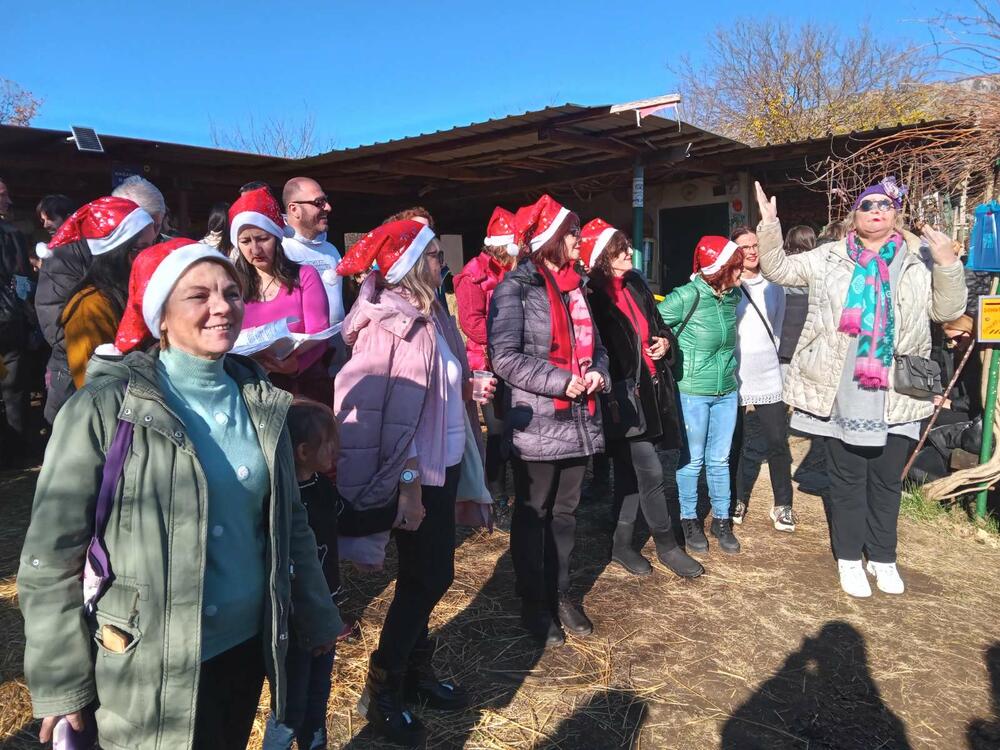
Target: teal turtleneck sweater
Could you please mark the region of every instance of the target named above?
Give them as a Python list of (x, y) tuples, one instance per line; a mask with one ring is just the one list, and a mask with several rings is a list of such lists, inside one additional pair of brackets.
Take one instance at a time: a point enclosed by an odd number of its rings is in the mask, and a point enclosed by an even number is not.
[(255, 636), (261, 629), (266, 583), (265, 558), (266, 553), (265, 500), (270, 490), (270, 479), (265, 459), (247, 409), (236, 382), (224, 371), (224, 357), (217, 360), (201, 359), (171, 347), (160, 354), (157, 366), (159, 382), (168, 404), (185, 426), (207, 480), (208, 490), (207, 523), (207, 552), (202, 611), (202, 661), (207, 660)]

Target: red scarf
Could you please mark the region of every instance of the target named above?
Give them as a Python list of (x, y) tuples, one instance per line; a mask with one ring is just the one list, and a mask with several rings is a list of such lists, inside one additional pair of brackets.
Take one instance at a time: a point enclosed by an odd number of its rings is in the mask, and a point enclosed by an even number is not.
[[(538, 267), (545, 281), (551, 312), (551, 344), (549, 362), (560, 368), (582, 377), (593, 362), (594, 348), (594, 329), (588, 306), (580, 286), (581, 279), (571, 264), (554, 273), (540, 263)], [(556, 415), (565, 417), (571, 409), (572, 401), (557, 396), (554, 400)], [(587, 399), (589, 412), (593, 416), (596, 411), (596, 398), (592, 393)], [(568, 294), (568, 305), (563, 299), (562, 294)]]
[(630, 322), (639, 339), (642, 356), (652, 376), (656, 377), (656, 368), (654, 360), (647, 352), (650, 334), (648, 321), (636, 302), (630, 290), (625, 287), (625, 277), (612, 277), (608, 286), (610, 297), (617, 308)]

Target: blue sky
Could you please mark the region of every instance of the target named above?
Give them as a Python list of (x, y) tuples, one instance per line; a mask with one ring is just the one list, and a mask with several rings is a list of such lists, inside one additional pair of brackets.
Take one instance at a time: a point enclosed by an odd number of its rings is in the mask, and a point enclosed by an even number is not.
[(754, 3), (717, 0), (713, 3), (597, 0), (550, 2), (525, 0), (491, 3), (428, 0), (424, 2), (299, 0), (270, 3), (260, 1), (76, 2), (13, 2), (2, 12), (0, 77), (9, 77), (45, 100), (34, 126), (66, 129), (72, 124), (91, 126), (104, 133), (211, 146), (211, 123), (222, 129), (249, 116), (298, 119), (305, 108), (315, 113), (318, 146), (344, 147), (421, 133), (560, 103), (609, 104), (671, 92), (676, 88), (668, 65), (686, 51), (697, 58), (702, 41), (714, 27), (750, 13), (815, 21), (848, 30), (866, 19), (889, 35), (921, 41), (929, 39), (921, 22), (942, 10), (973, 11), (971, 0), (912, 0), (835, 3), (788, 1)]

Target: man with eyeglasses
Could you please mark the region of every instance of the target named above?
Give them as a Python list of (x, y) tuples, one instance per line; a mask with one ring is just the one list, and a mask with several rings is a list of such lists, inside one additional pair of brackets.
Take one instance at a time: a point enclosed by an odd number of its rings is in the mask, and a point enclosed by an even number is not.
[(330, 321), (331, 325), (343, 320), (345, 314), (342, 290), (342, 278), (335, 272), (342, 256), (335, 246), (326, 240), (329, 213), (332, 209), (329, 199), (316, 181), (307, 177), (294, 177), (285, 184), (282, 194), (287, 224), (294, 229), (294, 237), (284, 238), (282, 243), (285, 256), (297, 263), (313, 266), (319, 272), (328, 296)]

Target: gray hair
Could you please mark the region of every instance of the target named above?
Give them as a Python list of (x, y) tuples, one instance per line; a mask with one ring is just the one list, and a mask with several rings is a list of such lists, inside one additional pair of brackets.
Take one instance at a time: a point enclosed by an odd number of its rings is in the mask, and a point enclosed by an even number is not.
[(164, 196), (153, 183), (138, 175), (132, 175), (127, 178), (112, 192), (112, 196), (130, 199), (152, 215), (157, 216), (162, 220), (167, 211)]

